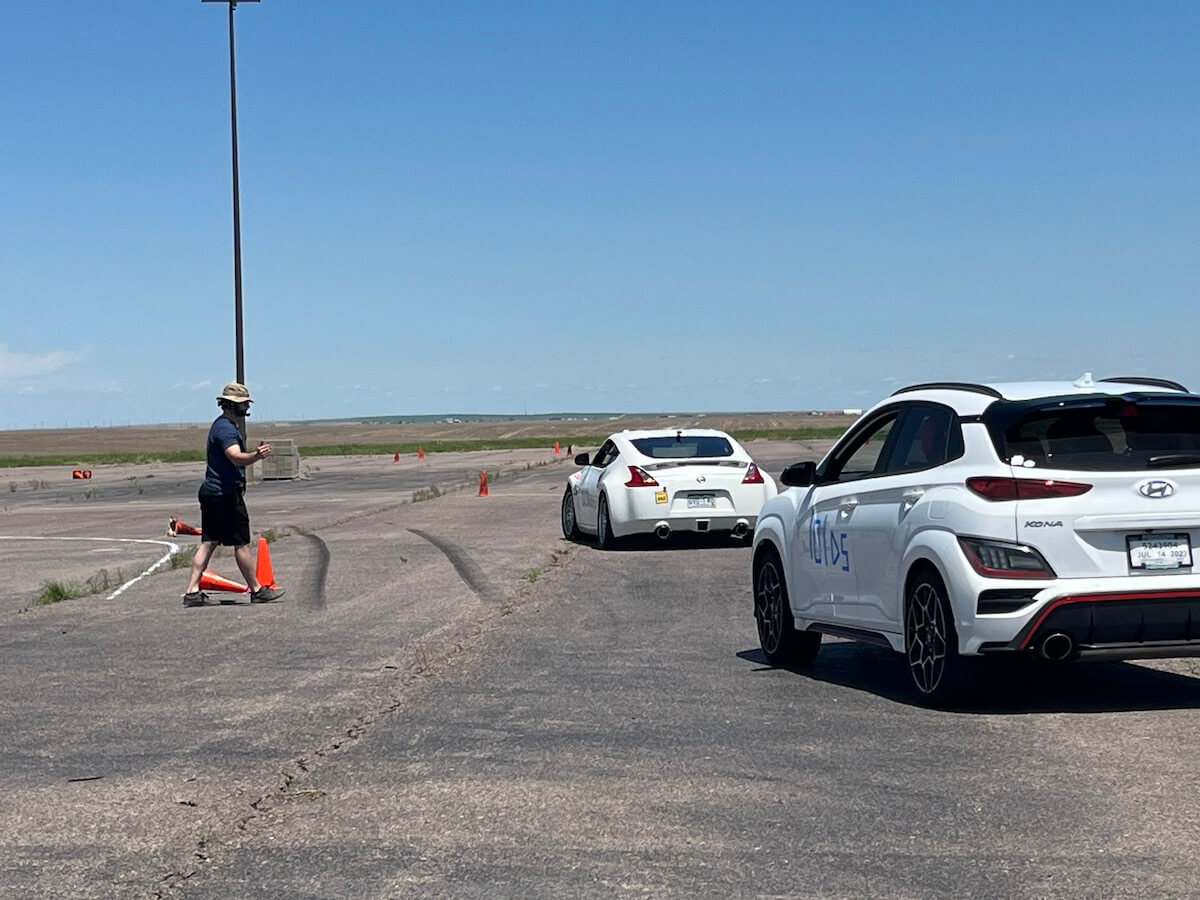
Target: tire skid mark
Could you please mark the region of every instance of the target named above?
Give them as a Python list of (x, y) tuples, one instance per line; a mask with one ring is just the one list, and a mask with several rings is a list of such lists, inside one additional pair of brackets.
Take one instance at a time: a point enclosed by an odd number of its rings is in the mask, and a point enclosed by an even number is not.
[(317, 557), (316, 569), (314, 579), (314, 586), (310, 594), (303, 594), (299, 605), (306, 610), (321, 611), (326, 608), (327, 580), (330, 561), (330, 552), (324, 540), (317, 534), (307, 529), (293, 525), (287, 527), (314, 546)]
[(452, 542), (419, 529), (409, 528), (407, 530), (430, 543), (444, 554), (469, 588), (482, 599), (489, 602), (500, 602), (503, 598), (501, 593), (490, 580), (476, 561), (462, 548)]

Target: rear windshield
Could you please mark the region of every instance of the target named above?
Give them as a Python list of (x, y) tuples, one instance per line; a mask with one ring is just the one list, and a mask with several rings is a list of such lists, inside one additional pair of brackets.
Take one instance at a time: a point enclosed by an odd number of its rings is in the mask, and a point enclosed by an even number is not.
[(1134, 471), (1200, 465), (1200, 397), (1143, 396), (1078, 399), (1065, 397), (1052, 401), (1041, 400), (1034, 404), (994, 404), (983, 417), (999, 455), (1006, 461), (1026, 467), (1051, 467), (1061, 469)]
[(630, 442), (644, 456), (660, 459), (677, 459), (723, 457), (732, 456), (734, 451), (729, 441), (725, 437), (689, 435), (685, 433), (675, 436), (651, 437), (634, 439)]

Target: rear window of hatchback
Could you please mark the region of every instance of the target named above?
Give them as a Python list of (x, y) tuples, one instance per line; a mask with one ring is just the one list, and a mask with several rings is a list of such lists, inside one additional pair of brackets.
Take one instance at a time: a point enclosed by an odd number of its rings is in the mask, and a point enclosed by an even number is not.
[(630, 442), (644, 456), (657, 459), (681, 459), (727, 457), (732, 456), (734, 451), (730, 441), (723, 437), (696, 435), (689, 435), (685, 433), (675, 436), (652, 437), (635, 439)]
[(1041, 467), (1070, 470), (1143, 471), (1166, 468), (1200, 466), (1200, 397), (1164, 395), (1140, 395), (1120, 397), (1090, 398), (1055, 398), (1034, 403), (996, 403), (983, 417), (1000, 457), (1011, 464), (1029, 468)]

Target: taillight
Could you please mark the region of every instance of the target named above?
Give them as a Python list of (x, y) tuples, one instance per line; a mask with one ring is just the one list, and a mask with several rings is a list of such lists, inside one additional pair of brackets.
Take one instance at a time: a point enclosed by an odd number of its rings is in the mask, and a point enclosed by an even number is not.
[(1092, 489), (1091, 484), (1044, 479), (1034, 479), (978, 476), (966, 479), (966, 485), (973, 492), (989, 501), (1003, 501), (1026, 500), (1069, 497), (1083, 494)]
[(655, 486), (659, 486), (658, 482), (649, 474), (639, 467), (635, 466), (629, 466), (630, 479), (625, 483), (625, 487)]
[(1031, 547), (997, 541), (960, 537), (958, 541), (968, 560), (977, 573), (989, 577), (1014, 578), (1056, 578), (1055, 574), (1040, 553)]
[(764, 480), (755, 463), (751, 462), (748, 467), (742, 482), (744, 484), (763, 484)]

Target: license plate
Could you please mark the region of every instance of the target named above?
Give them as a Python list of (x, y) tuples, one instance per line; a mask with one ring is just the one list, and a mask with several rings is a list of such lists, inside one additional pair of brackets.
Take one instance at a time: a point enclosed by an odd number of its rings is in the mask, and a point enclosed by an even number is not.
[(690, 494), (687, 499), (687, 508), (715, 508), (715, 494)]
[(1144, 534), (1127, 536), (1127, 542), (1130, 567), (1136, 570), (1154, 570), (1188, 568), (1192, 567), (1192, 557), (1189, 534), (1184, 533), (1173, 533), (1169, 534)]

